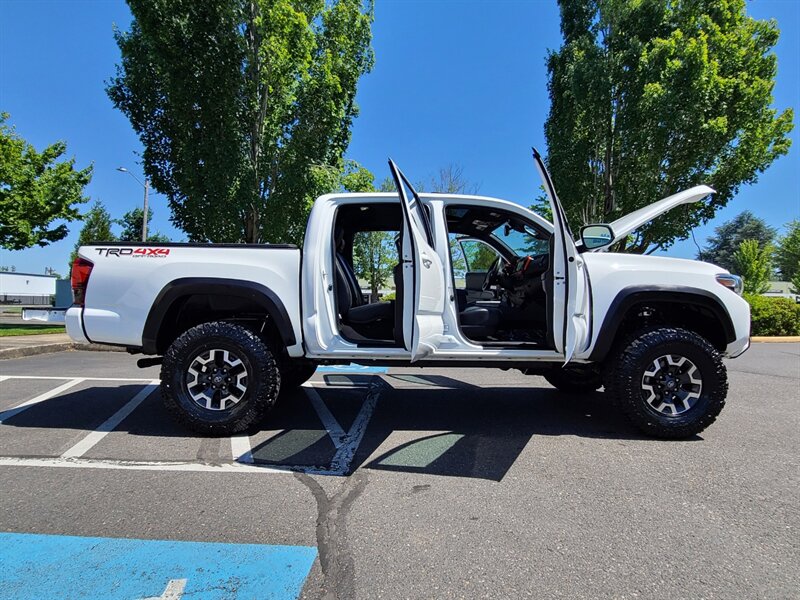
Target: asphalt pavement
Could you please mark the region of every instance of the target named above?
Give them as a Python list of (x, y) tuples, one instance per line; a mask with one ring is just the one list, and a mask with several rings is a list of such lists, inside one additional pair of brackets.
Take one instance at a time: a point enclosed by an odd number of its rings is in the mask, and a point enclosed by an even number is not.
[[(200, 438), (173, 424), (162, 409), (157, 388), (158, 368), (137, 369), (134, 358), (122, 353), (66, 352), (0, 361), (0, 533), (0, 571), (8, 597), (73, 597), (104, 585), (103, 597), (220, 598), (791, 598), (800, 590), (798, 407), (800, 400), (800, 344), (755, 344), (743, 357), (729, 362), (730, 390), (727, 406), (715, 424), (691, 441), (660, 441), (643, 437), (610, 407), (602, 392), (580, 397), (562, 395), (541, 379), (513, 371), (403, 368), (386, 371), (339, 368), (317, 371), (310, 386), (283, 395), (278, 406), (257, 429), (233, 438)], [(26, 568), (17, 568), (18, 552), (25, 547)], [(124, 556), (123, 569), (112, 559)]]

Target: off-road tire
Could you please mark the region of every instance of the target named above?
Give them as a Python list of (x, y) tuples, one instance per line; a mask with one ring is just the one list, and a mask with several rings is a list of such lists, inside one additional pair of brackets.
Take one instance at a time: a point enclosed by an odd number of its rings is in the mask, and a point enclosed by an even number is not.
[[(660, 328), (649, 330), (641, 330), (624, 340), (607, 360), (604, 375), (605, 390), (634, 425), (648, 435), (668, 439), (677, 439), (690, 437), (702, 431), (714, 422), (724, 406), (728, 388), (727, 373), (720, 353), (704, 338), (690, 331), (678, 328)], [(702, 382), (702, 387), (693, 405), (680, 414), (665, 414), (654, 409), (645, 397), (651, 394), (643, 389), (644, 376), (653, 369), (654, 361), (666, 355), (686, 358), (696, 367)]]
[(311, 378), (317, 369), (317, 364), (308, 360), (293, 358), (286, 358), (280, 363), (281, 381), (281, 390), (284, 391), (295, 389), (300, 386)]
[[(255, 333), (241, 326), (226, 322), (209, 322), (191, 328), (176, 339), (165, 354), (161, 371), (161, 391), (164, 405), (173, 418), (184, 427), (199, 433), (215, 436), (226, 436), (243, 431), (261, 420), (270, 408), (275, 404), (281, 386), (281, 376), (272, 351)], [(240, 398), (229, 408), (212, 410), (199, 405), (189, 392), (189, 370), (204, 353), (219, 349), (229, 352), (231, 360), (239, 359), (246, 370), (245, 389)]]
[(603, 384), (601, 373), (597, 370), (593, 368), (573, 367), (554, 369), (542, 375), (549, 383), (560, 391), (569, 394), (586, 394), (591, 393), (599, 389)]

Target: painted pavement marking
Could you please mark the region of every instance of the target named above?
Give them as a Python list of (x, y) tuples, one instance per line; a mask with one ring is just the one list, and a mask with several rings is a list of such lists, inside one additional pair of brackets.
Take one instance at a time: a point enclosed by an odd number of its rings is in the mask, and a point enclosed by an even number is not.
[[(368, 390), (360, 410), (349, 430), (345, 431), (311, 383), (305, 383), (304, 388), (311, 404), (321, 421), (336, 450), (329, 467), (325, 468), (297, 465), (262, 465), (255, 463), (249, 435), (241, 434), (230, 438), (231, 447), (234, 463), (210, 464), (179, 461), (139, 461), (83, 458), (85, 454), (111, 432), (143, 402), (159, 385), (158, 380), (147, 379), (97, 378), (74, 378), (50, 391), (0, 414), (0, 422), (18, 413), (32, 405), (52, 397), (84, 381), (148, 381), (150, 382), (119, 410), (96, 429), (57, 458), (35, 458), (0, 456), (0, 466), (24, 466), (66, 468), (221, 473), (236, 472), (241, 473), (284, 474), (292, 472), (338, 476), (347, 474), (375, 408), (384, 382), (379, 376), (367, 386)], [(353, 366), (360, 372), (381, 373), (389, 370), (385, 368)], [(62, 377), (30, 376), (8, 376), (17, 379), (67, 379)], [(342, 373), (349, 366), (345, 366), (333, 372)]]
[(388, 367), (380, 367), (359, 365), (352, 363), (348, 365), (335, 365), (321, 366), (317, 368), (316, 372), (321, 373), (366, 373), (383, 374), (388, 373)]
[(5, 456), (0, 456), (0, 467), (7, 466), (33, 467), (70, 468), (148, 471), (186, 472), (221, 473), (242, 473), (285, 474), (300, 470), (300, 468), (253, 465), (238, 463), (223, 463), (219, 464), (199, 463), (180, 461), (145, 461), (57, 457), (49, 458), (36, 458)]
[[(120, 378), (98, 377), (86, 377), (84, 376), (79, 378), (88, 381), (128, 382), (143, 382), (152, 380), (152, 377), (132, 378)], [(20, 375), (11, 375), (5, 377), (8, 379), (39, 380), (55, 380), (76, 379), (79, 377), (67, 376), (42, 376)]]
[(303, 387), (312, 405), (319, 417), (334, 445), (337, 450), (341, 447), (347, 435), (318, 393), (310, 382), (305, 382)]
[(233, 460), (239, 463), (253, 463), (252, 449), (249, 435), (245, 434), (230, 437), (230, 440)]
[(0, 533), (0, 589), (5, 600), (39, 600), (43, 598), (101, 598), (105, 600), (167, 599), (176, 600), (183, 596), (203, 600), (254, 598), (281, 600), (297, 599), (317, 554), (316, 547), (298, 546), (126, 539), (14, 533)]
[(384, 383), (381, 378), (377, 378), (377, 382), (370, 387), (366, 397), (363, 402), (362, 406), (351, 427), (347, 434), (347, 439), (338, 449), (331, 463), (331, 470), (342, 475), (349, 473), (350, 466), (357, 450), (362, 440), (377, 403), (380, 394), (380, 390)]
[(36, 404), (45, 401), (85, 381), (85, 378), (75, 378), (67, 382), (38, 396), (0, 413), (0, 423), (14, 416)]
[(165, 590), (160, 596), (146, 598), (143, 600), (181, 600), (187, 581), (186, 579), (174, 579), (169, 581)]
[(145, 386), (130, 400), (96, 429), (62, 454), (61, 458), (79, 458), (85, 454), (111, 432), (127, 417), (149, 396), (158, 388), (160, 384), (158, 380), (152, 380), (151, 383)]

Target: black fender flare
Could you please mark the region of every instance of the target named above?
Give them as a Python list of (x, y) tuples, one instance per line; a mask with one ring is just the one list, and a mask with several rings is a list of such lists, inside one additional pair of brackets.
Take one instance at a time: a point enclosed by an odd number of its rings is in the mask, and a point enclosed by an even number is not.
[(190, 277), (173, 280), (163, 287), (153, 302), (144, 326), (142, 340), (142, 349), (145, 354), (157, 354), (158, 334), (166, 315), (175, 302), (183, 298), (198, 294), (232, 296), (248, 299), (260, 306), (272, 319), (286, 348), (297, 343), (289, 315), (282, 301), (273, 290), (256, 282), (219, 278)]
[(593, 361), (602, 361), (610, 351), (620, 326), (628, 312), (634, 305), (649, 301), (663, 303), (690, 304), (709, 309), (722, 326), (725, 339), (728, 344), (736, 339), (735, 328), (727, 309), (717, 296), (707, 290), (688, 286), (650, 284), (625, 287), (614, 298), (598, 331), (595, 345), (589, 357)]

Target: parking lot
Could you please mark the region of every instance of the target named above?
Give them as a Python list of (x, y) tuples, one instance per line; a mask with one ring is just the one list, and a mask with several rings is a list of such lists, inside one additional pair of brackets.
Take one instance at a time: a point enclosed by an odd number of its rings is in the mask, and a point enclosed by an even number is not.
[(583, 397), (563, 396), (538, 377), (526, 377), (515, 371), (435, 369), (320, 369), (305, 388), (287, 393), (258, 429), (232, 438), (199, 438), (174, 425), (163, 411), (158, 391), (158, 367), (139, 369), (125, 353), (66, 352), (0, 362), (0, 532), (0, 582), (8, 597), (201, 598), (595, 598), (670, 598), (795, 597), (800, 586), (798, 415), (800, 400), (800, 344), (755, 344), (742, 358), (728, 362), (731, 388), (728, 404), (717, 423), (694, 439), (674, 443), (643, 438), (610, 407), (602, 392)]

